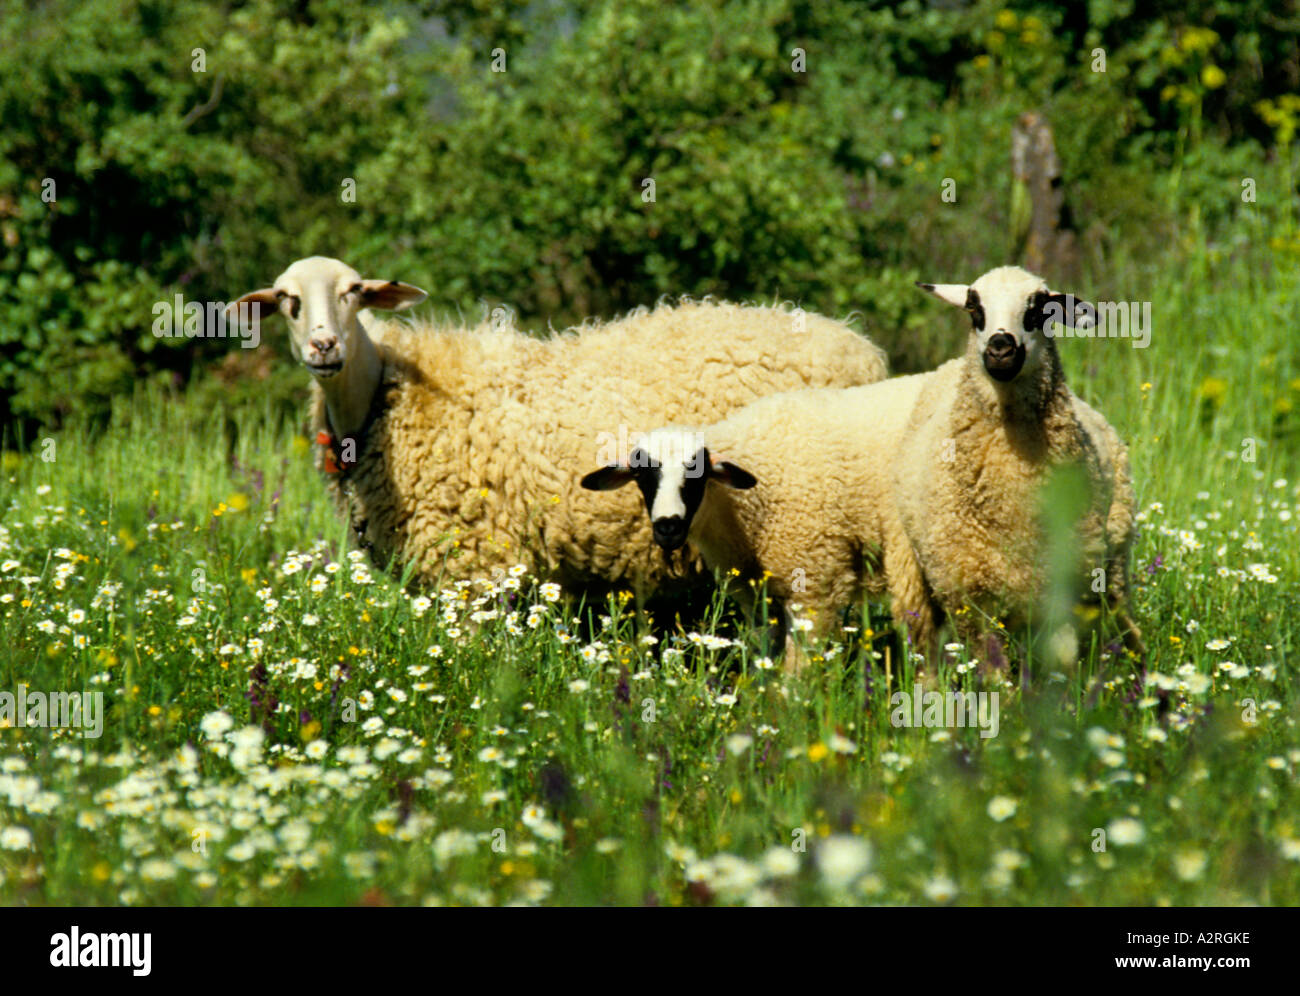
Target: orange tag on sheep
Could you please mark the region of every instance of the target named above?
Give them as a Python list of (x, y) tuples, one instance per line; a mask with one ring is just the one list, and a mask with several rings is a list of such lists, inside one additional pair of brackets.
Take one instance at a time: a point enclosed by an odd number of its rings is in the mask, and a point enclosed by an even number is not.
[(316, 442), (323, 447), (326, 447), (326, 453), (324, 454), (323, 465), (324, 472), (328, 474), (335, 474), (339, 473), (339, 467), (334, 457), (332, 448), (333, 438), (326, 430), (320, 430), (316, 437)]

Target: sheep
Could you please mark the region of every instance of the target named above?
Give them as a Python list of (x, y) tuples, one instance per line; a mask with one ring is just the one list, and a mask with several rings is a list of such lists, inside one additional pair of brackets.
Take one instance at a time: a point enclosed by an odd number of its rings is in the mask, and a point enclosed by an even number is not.
[(576, 470), (618, 450), (621, 426), (673, 420), (712, 421), (764, 394), (806, 386), (871, 383), (886, 376), (884, 352), (840, 322), (778, 306), (749, 306), (690, 300), (638, 310), (607, 324), (592, 323), (542, 339), (487, 325), (465, 328), (359, 319), (367, 309), (404, 309), (424, 298), (424, 291), (399, 282), (363, 279), (354, 269), (335, 259), (312, 257), (293, 263), (270, 287), (245, 295), (230, 306), (280, 312), (289, 324), (295, 356), (313, 376), (313, 427), (328, 450), (321, 456), (358, 541), (378, 566), (408, 568), (416, 585), (437, 586), (445, 577), (480, 578), (516, 563), (573, 591), (596, 595), (630, 588), (639, 601), (672, 589), (673, 567), (652, 554), (649, 526), (631, 513), (636, 505), (602, 502), (576, 486)]
[(1134, 495), (1126, 447), (1107, 420), (1068, 389), (1051, 329), (1054, 322), (1082, 326), (1091, 323), (1092, 306), (1050, 290), (1042, 279), (1018, 267), (998, 267), (970, 284), (918, 284), (922, 289), (970, 313), (972, 324), (965, 355), (935, 370), (911, 413), (895, 467), (898, 513), (931, 593), (930, 611), (919, 610), (914, 634), (923, 647), (931, 639), (939, 616), (951, 616), (963, 638), (991, 637), (990, 654), (1000, 658), (1001, 642), (981, 620), (987, 619), (1023, 629), (1046, 588), (1048, 567), (1042, 504), (1045, 483), (1059, 466), (1082, 468), (1087, 503), (1073, 538), (1078, 561), (1070, 567), (1082, 590), (1102, 592), (1129, 650), (1143, 654), (1141, 632), (1127, 613), (1128, 557), (1133, 538)]
[(806, 608), (815, 639), (835, 631), (842, 610), (867, 595), (890, 591), (895, 619), (902, 627), (909, 623), (908, 611), (925, 604), (924, 580), (893, 506), (893, 455), (900, 446), (909, 415), (930, 375), (920, 373), (867, 386), (799, 390), (762, 398), (719, 422), (704, 427), (664, 426), (647, 432), (625, 462), (591, 471), (580, 482), (590, 490), (612, 490), (634, 481), (640, 489), (656, 543), (668, 553), (691, 541), (709, 569), (740, 583), (728, 586), (744, 612), (754, 613), (756, 582), (765, 581), (775, 623), (770, 642), (783, 647), (786, 669), (797, 669), (804, 660), (789, 635), (791, 604)]
[[(1042, 280), (1016, 268), (1000, 268), (972, 286), (921, 285), (947, 300), (969, 307), (977, 324), (966, 355), (932, 371), (860, 387), (801, 390), (762, 398), (716, 424), (697, 428), (672, 426), (651, 430), (626, 462), (589, 472), (580, 483), (591, 490), (615, 489), (635, 480), (642, 493), (656, 543), (668, 552), (691, 540), (709, 568), (752, 582), (767, 577), (769, 593), (780, 608), (798, 600), (810, 609), (815, 637), (831, 633), (842, 610), (866, 594), (889, 593), (893, 618), (919, 654), (934, 657), (938, 618), (950, 614), (964, 637), (973, 637), (973, 615), (962, 610), (966, 598), (991, 615), (1010, 606), (1012, 622), (1021, 623), (1044, 589), (1043, 538), (1026, 527), (1050, 470), (1058, 464), (1082, 463), (1089, 483), (1090, 508), (1080, 532), (1082, 562), (1103, 567), (1107, 598), (1129, 646), (1141, 652), (1140, 632), (1123, 610), (1134, 501), (1126, 448), (1102, 416), (1066, 389), (1053, 341), (1041, 333), (1051, 305), (1063, 319), (1073, 316), (1073, 298), (1048, 291)], [(752, 587), (737, 588), (741, 605), (753, 611)], [(786, 645), (786, 666), (800, 664), (793, 647)], [(1017, 556), (1009, 556), (1004, 540), (1019, 540)], [(778, 611), (778, 626), (789, 625), (787, 614)]]

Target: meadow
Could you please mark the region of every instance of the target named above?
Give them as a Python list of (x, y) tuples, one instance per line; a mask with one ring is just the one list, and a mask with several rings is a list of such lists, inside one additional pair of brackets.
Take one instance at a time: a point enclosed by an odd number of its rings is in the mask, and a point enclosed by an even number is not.
[[(987, 672), (976, 649), (949, 642), (935, 667), (881, 653), (884, 606), (869, 606), (844, 642), (810, 648), (812, 666), (791, 677), (720, 621), (699, 631), (646, 635), (626, 599), (575, 607), (519, 569), (492, 581), (417, 592), (353, 552), (316, 473), (300, 423), (270, 405), (222, 409), (148, 385), (115, 400), (107, 430), (77, 424), (3, 457), (0, 505), (0, 691), (102, 691), (106, 707), (102, 737), (0, 722), (0, 904), (301, 904), (1300, 904), (1300, 729), (1296, 688), (1300, 367), (1295, 344), (1296, 266), (1240, 245), (1178, 267), (1131, 264), (1109, 281), (1113, 295), (1154, 302), (1150, 348), (1122, 340), (1065, 340), (1059, 345), (1072, 388), (1107, 414), (1131, 446), (1140, 510), (1132, 605), (1149, 647), (1146, 667), (1095, 644), (1074, 665)], [(895, 727), (890, 695), (921, 686), (999, 694), (999, 729)], [(962, 318), (943, 314), (954, 355), (962, 348)]]

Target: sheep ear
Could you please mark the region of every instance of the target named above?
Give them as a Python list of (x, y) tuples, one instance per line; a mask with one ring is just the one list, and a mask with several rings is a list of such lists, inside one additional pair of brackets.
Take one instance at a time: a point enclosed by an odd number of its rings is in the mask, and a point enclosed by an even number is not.
[(1090, 329), (1096, 325), (1096, 306), (1087, 301), (1078, 298), (1071, 294), (1054, 291), (1048, 291), (1047, 303), (1059, 307), (1060, 321), (1066, 326), (1077, 329)]
[(414, 286), (395, 281), (373, 280), (363, 280), (362, 285), (361, 299), (364, 307), (372, 309), (387, 310), (402, 310), (423, 301), (427, 296), (426, 292)]
[(581, 480), (581, 485), (584, 489), (598, 491), (605, 491), (617, 489), (634, 480), (634, 472), (626, 466), (614, 465), (605, 467), (585, 475)]
[(967, 309), (968, 305), (969, 285), (959, 284), (934, 284), (917, 282), (916, 286), (937, 297), (959, 308)]
[(730, 461), (716, 459), (711, 462), (710, 477), (729, 487), (739, 490), (745, 490), (753, 488), (758, 482), (752, 474)]
[(241, 311), (251, 319), (251, 326), (256, 327), (264, 320), (278, 313), (278, 302), (274, 288), (264, 288), (244, 295), (235, 301), (228, 304), (225, 310), (225, 315), (228, 319), (237, 317)]

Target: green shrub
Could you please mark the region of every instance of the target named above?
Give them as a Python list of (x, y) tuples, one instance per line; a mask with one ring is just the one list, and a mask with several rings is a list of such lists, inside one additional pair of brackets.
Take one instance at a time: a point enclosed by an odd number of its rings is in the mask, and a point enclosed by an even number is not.
[[(1025, 110), (1041, 110), (1053, 122), (1088, 282), (1125, 296), (1115, 259), (1176, 261), (1248, 237), (1271, 239), (1280, 253), (1296, 251), (1293, 110), (1296, 3), (1135, 4), (1098, 0), (1084, 8), (982, 2), (943, 11), (915, 1), (878, 6), (772, 0), (677, 5), (641, 0), (508, 4), (429, 2), (376, 9), (330, 0), (302, 4), (255, 0), (220, 8), (196, 1), (119, 3), (112, 10), (61, 0), (39, 6), (2, 0), (0, 31), (0, 424), (18, 421), (26, 439), (36, 425), (107, 414), (107, 402), (141, 376), (181, 384), (216, 364), (225, 372), (208, 390), (256, 377), (244, 390), (292, 395), (300, 381), (282, 376), (283, 339), (268, 336), (269, 363), (230, 359), (226, 340), (159, 340), (150, 332), (155, 302), (228, 299), (269, 281), (289, 260), (317, 252), (426, 286), (437, 308), (469, 315), (504, 302), (532, 329), (616, 312), (672, 294), (786, 298), (838, 315), (857, 310), (901, 370), (929, 366), (951, 353), (951, 335), (910, 287), (912, 279), (961, 279), (1016, 255), (1008, 160), (1011, 123)], [(1257, 202), (1242, 201), (1243, 179), (1257, 183)], [(955, 183), (955, 202), (939, 199), (944, 180)]]

